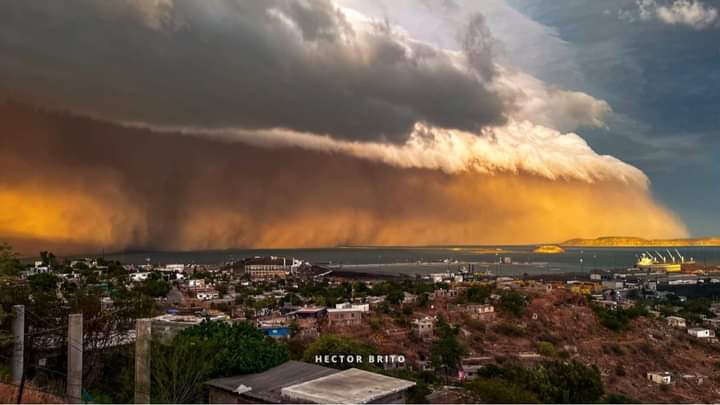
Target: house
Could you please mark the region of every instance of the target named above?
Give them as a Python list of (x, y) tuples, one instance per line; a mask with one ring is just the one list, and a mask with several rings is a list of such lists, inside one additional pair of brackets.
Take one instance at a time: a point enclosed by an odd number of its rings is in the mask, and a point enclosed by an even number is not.
[(686, 321), (684, 318), (676, 316), (669, 316), (666, 318), (668, 326), (676, 328), (686, 329)]
[(687, 330), (688, 334), (697, 338), (707, 338), (714, 337), (714, 332), (709, 329), (705, 328), (691, 328)]
[(281, 389), (290, 386), (332, 374), (337, 373), (339, 370), (308, 363), (293, 361), (289, 361), (263, 372), (216, 379), (205, 382), (209, 390), (209, 403), (214, 404), (226, 403), (230, 404), (247, 403), (282, 403)]
[(608, 310), (613, 310), (611, 311), (617, 310), (617, 306), (618, 306), (617, 302), (612, 300), (598, 300), (594, 302), (601, 307)]
[(196, 292), (196, 298), (199, 300), (206, 301), (210, 300), (219, 299), (220, 295), (218, 291), (211, 289), (204, 289), (204, 290)]
[(190, 279), (192, 280), (188, 280), (188, 287), (192, 289), (202, 289), (206, 287), (206, 283), (204, 279)]
[(671, 384), (672, 380), (672, 374), (666, 371), (661, 372), (647, 372), (647, 379), (657, 384), (662, 384), (664, 385)]
[(602, 288), (605, 289), (615, 290), (624, 288), (624, 281), (620, 280), (603, 280), (602, 283)]
[(226, 403), (275, 403), (404, 403), (405, 392), (416, 383), (354, 368), (342, 371), (314, 364), (294, 361), (289, 361), (263, 372), (209, 380), (205, 383), (209, 391), (209, 404)]
[(429, 316), (413, 320), (412, 325), (412, 330), (420, 339), (425, 340), (432, 340), (434, 333), (434, 325), (436, 320), (435, 317), (430, 317)]
[(325, 317), (327, 314), (327, 307), (303, 307), (298, 309), (287, 314), (288, 317), (294, 319), (319, 319)]
[(408, 389), (414, 386), (414, 382), (357, 369), (352, 368), (302, 383), (287, 387), (281, 389), (283, 401), (288, 403), (343, 404), (386, 403), (405, 403), (405, 396)]
[(489, 320), (494, 319), (495, 314), (495, 310), (493, 305), (487, 304), (469, 304), (465, 306), (464, 311), (469, 314), (472, 319), (481, 320)]
[(155, 317), (151, 319), (151, 330), (153, 336), (163, 339), (172, 339), (176, 334), (185, 329), (199, 324), (206, 319), (216, 321), (222, 320), (226, 321), (229, 319), (226, 315), (222, 314), (209, 315), (205, 317), (192, 314), (186, 315), (170, 314), (166, 314)]
[(350, 309), (359, 311), (364, 312), (369, 312), (370, 308), (370, 304), (364, 303), (366, 304), (340, 303), (336, 305), (336, 309)]
[(404, 292), (404, 296), (402, 302), (402, 304), (412, 304), (416, 302), (417, 300), (417, 295), (406, 292)]
[(328, 326), (356, 326), (362, 324), (364, 310), (349, 308), (330, 308), (327, 311)]
[(250, 276), (251, 280), (261, 280), (284, 279), (290, 275), (295, 273), (303, 266), (303, 262), (294, 258), (290, 260), (284, 257), (269, 256), (265, 257), (256, 256), (256, 257), (245, 259), (242, 263), (242, 267), (246, 274)]
[(460, 368), (458, 374), (458, 379), (461, 381), (469, 381), (473, 380), (477, 378), (479, 370), (486, 366), (494, 361), (494, 357), (484, 356), (479, 357), (467, 357), (462, 359)]

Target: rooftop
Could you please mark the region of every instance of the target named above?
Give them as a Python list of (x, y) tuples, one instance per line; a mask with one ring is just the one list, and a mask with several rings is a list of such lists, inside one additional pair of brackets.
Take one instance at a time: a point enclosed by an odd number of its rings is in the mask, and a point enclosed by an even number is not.
[(338, 373), (339, 370), (329, 368), (313, 364), (295, 361), (290, 361), (260, 373), (248, 374), (210, 380), (204, 383), (209, 386), (244, 395), (260, 402), (275, 403), (281, 403), (281, 388), (290, 386), (333, 374)]
[(368, 403), (392, 394), (403, 391), (415, 385), (414, 382), (386, 376), (358, 369), (352, 368), (310, 381), (287, 387), (282, 389), (282, 395), (291, 401), (317, 403)]

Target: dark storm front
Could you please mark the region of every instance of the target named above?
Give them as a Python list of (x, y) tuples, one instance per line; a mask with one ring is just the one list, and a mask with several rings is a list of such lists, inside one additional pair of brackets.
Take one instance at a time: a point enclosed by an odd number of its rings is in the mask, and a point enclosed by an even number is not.
[[(457, 271), (472, 264), (475, 271), (484, 271), (498, 275), (547, 274), (556, 274), (572, 272), (585, 272), (595, 269), (622, 269), (632, 267), (644, 252), (657, 250), (664, 253), (665, 248), (567, 248), (562, 254), (542, 254), (533, 252), (534, 246), (465, 246), (461, 247), (397, 247), (393, 248), (353, 247), (307, 249), (241, 249), (183, 252), (135, 252), (105, 255), (109, 259), (116, 259), (129, 264), (142, 264), (149, 262), (161, 264), (175, 263), (216, 264), (233, 261), (252, 256), (270, 256), (293, 257), (335, 270), (388, 274), (427, 274), (448, 271)], [(692, 258), (702, 265), (720, 265), (720, 247), (692, 247), (678, 249), (685, 257)]]

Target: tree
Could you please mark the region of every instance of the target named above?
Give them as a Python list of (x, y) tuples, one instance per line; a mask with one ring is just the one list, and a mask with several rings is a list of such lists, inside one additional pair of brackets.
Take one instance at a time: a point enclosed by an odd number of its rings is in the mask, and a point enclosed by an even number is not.
[(6, 243), (2, 243), (0, 246), (0, 277), (17, 277), (22, 269), (22, 266), (20, 262), (17, 257), (17, 253), (13, 251), (12, 247)]
[(402, 290), (396, 289), (391, 291), (386, 295), (385, 301), (392, 305), (396, 305), (403, 301), (404, 297), (404, 293)]
[(216, 341), (204, 339), (199, 336), (177, 336), (171, 344), (153, 343), (152, 348), (152, 359), (151, 363), (152, 373), (151, 395), (154, 403), (195, 403), (202, 401), (202, 383), (212, 375), (215, 365), (212, 360), (218, 349)]
[(473, 285), (468, 288), (465, 292), (468, 302), (477, 303), (483, 303), (489, 298), (491, 294), (491, 290), (490, 286), (484, 285)]
[(181, 339), (197, 337), (214, 343), (217, 348), (217, 352), (213, 357), (214, 366), (212, 376), (225, 376), (259, 372), (280, 364), (288, 360), (288, 353), (286, 347), (280, 344), (273, 339), (265, 336), (254, 326), (247, 322), (240, 322), (232, 324), (220, 321), (203, 321), (202, 323), (187, 329), (178, 334), (177, 338)]
[(525, 296), (517, 292), (513, 291), (509, 291), (501, 294), (500, 304), (500, 308), (512, 314), (517, 317), (521, 316), (524, 312), (527, 305), (527, 300)]
[(446, 376), (448, 371), (457, 371), (459, 367), (462, 358), (466, 351), (458, 338), (459, 328), (454, 327), (447, 322), (444, 317), (440, 316), (435, 327), (438, 338), (432, 343), (430, 355), (433, 366), (437, 369), (441, 369), (445, 370)]

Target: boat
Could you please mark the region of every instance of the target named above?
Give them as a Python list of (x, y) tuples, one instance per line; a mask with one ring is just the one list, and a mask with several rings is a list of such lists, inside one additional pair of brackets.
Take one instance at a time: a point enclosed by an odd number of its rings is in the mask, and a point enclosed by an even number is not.
[(676, 254), (672, 254), (669, 249), (666, 249), (667, 257), (656, 250), (655, 249), (654, 254), (648, 251), (641, 254), (636, 263), (636, 268), (646, 271), (662, 271), (670, 273), (682, 271), (684, 265), (695, 264), (695, 261), (691, 257), (690, 260), (685, 260), (685, 257), (676, 249), (674, 249)]

